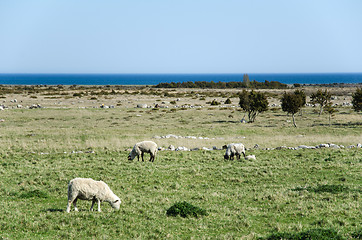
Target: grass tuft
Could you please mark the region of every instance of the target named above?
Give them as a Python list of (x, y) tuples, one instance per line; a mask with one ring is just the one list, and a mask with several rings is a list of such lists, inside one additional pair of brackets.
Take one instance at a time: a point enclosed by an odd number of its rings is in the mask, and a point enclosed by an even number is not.
[(308, 187), (304, 188), (302, 187), (298, 187), (291, 190), (296, 191), (303, 191), (305, 190), (309, 192), (322, 193), (326, 193), (326, 192), (335, 194), (337, 193), (346, 192), (350, 191), (348, 190), (350, 189), (342, 185), (319, 185), (316, 187)]
[(44, 192), (37, 189), (35, 190), (29, 191), (21, 194), (20, 197), (21, 198), (48, 198), (48, 194)]
[(193, 205), (185, 201), (181, 202), (178, 202), (176, 203), (168, 209), (166, 213), (168, 217), (169, 216), (176, 216), (180, 215), (180, 216), (185, 218), (189, 216), (197, 217), (202, 216), (206, 216), (208, 215), (206, 211), (206, 210), (203, 209)]
[(360, 228), (360, 229), (352, 233), (351, 236), (353, 239), (362, 239), (362, 228)]
[(288, 240), (341, 240), (345, 239), (334, 230), (330, 229), (312, 229), (303, 232), (293, 233), (282, 232), (280, 233), (274, 233), (269, 236), (265, 238), (260, 238), (258, 239), (265, 240), (279, 240), (283, 239)]

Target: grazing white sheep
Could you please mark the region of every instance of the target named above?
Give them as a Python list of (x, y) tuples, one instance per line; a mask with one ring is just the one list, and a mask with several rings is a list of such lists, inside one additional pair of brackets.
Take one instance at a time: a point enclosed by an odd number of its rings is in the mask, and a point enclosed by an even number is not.
[(108, 202), (113, 208), (119, 210), (121, 202), (120, 198), (116, 196), (105, 182), (101, 181), (96, 181), (90, 178), (75, 178), (69, 182), (68, 187), (68, 203), (66, 212), (70, 213), (71, 204), (73, 203), (76, 212), (78, 210), (76, 206), (77, 199), (86, 200), (91, 200), (92, 204), (90, 210), (93, 211), (93, 207), (96, 201), (98, 202), (98, 211), (101, 212), (100, 203), (104, 201)]
[(243, 144), (241, 143), (232, 143), (227, 145), (226, 152), (224, 156), (224, 159), (228, 159), (233, 160), (235, 155), (236, 156), (238, 161), (240, 158), (241, 152), (243, 155), (245, 159), (245, 148)]
[(148, 153), (150, 153), (150, 161), (154, 161), (157, 151), (158, 151), (156, 142), (150, 141), (144, 141), (142, 142), (136, 143), (133, 148), (128, 157), (128, 160), (133, 160), (137, 155), (138, 161), (139, 159), (139, 155), (141, 155), (142, 159), (143, 162), (144, 160), (144, 158), (143, 157), (145, 152)]

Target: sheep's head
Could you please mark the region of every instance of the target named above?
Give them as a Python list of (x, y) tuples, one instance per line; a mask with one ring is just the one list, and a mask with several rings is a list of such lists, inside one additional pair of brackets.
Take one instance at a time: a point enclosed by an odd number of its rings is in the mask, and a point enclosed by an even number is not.
[(134, 149), (129, 153), (128, 158), (128, 160), (133, 160), (136, 156), (137, 155)]
[(226, 154), (224, 156), (225, 161), (226, 160), (228, 160), (230, 156)]
[(121, 209), (120, 208), (121, 201), (119, 198), (111, 202), (110, 203), (111, 207), (117, 210)]

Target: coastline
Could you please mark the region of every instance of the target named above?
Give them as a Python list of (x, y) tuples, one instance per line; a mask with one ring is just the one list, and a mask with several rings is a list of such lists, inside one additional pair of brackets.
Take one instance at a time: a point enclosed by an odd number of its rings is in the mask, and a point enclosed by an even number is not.
[[(148, 85), (153, 86), (161, 83), (198, 82), (239, 82), (243, 81), (243, 74), (168, 74), (18, 74), (0, 73), (0, 85), (86, 85), (116, 85), (133, 86), (137, 85), (144, 86)], [(273, 82), (273, 81), (285, 84), (317, 85), (354, 84), (362, 84), (362, 73), (281, 73), (280, 74), (275, 73), (271, 74), (248, 74), (250, 81), (264, 82), (265, 81)]]

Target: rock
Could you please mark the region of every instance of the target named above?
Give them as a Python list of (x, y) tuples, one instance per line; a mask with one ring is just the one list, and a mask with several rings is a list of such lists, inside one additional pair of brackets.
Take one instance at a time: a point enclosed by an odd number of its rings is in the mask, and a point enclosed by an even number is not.
[(169, 134), (164, 137), (166, 138), (173, 138), (177, 139), (180, 137), (178, 136), (173, 134)]
[(171, 144), (168, 148), (168, 150), (173, 151), (175, 151), (175, 147), (172, 145)]
[(276, 148), (278, 150), (287, 149), (287, 147), (285, 146), (281, 146)]
[(296, 148), (300, 149), (316, 149), (314, 148), (316, 147), (312, 146), (301, 145)]
[(181, 147), (178, 147), (174, 150), (177, 151), (189, 151), (189, 149), (185, 147), (179, 146)]
[(328, 148), (329, 146), (329, 144), (321, 144), (317, 146), (320, 148)]
[(259, 145), (257, 144), (255, 144), (254, 147), (254, 149), (259, 149)]
[(213, 149), (205, 147), (202, 147), (202, 150), (210, 151), (214, 150)]
[(362, 148), (362, 144), (360, 143), (358, 143), (357, 146), (357, 148)]
[(336, 149), (340, 149), (340, 147), (338, 145), (334, 144), (330, 144), (329, 147), (332, 148)]
[(194, 136), (187, 136), (184, 138), (193, 139), (198, 139)]
[(137, 104), (137, 108), (147, 108), (148, 107), (147, 104)]
[(157, 135), (153, 136), (154, 139), (161, 139), (161, 137)]
[(256, 159), (255, 155), (249, 155), (244, 158), (247, 160), (256, 160)]

